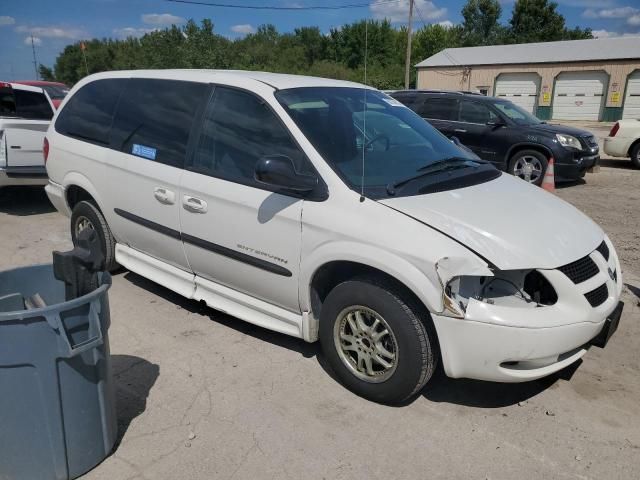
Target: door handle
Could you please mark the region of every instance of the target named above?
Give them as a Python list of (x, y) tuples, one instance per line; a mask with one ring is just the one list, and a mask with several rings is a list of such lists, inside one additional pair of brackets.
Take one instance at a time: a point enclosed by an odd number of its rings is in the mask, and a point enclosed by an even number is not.
[(166, 204), (175, 204), (175, 193), (171, 191), (161, 187), (155, 187), (154, 190), (154, 195), (157, 200), (161, 203)]
[(183, 206), (185, 209), (194, 213), (205, 213), (207, 210), (207, 202), (201, 199), (186, 195), (183, 198)]
[(468, 131), (464, 129), (454, 129), (454, 132), (461, 133), (465, 133)]
[(9, 148), (14, 149), (21, 149), (22, 147), (18, 145), (13, 145)]

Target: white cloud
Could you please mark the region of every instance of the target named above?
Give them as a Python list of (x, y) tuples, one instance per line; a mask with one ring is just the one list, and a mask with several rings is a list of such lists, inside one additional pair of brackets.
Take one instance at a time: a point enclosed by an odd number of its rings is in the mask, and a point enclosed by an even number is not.
[(455, 25), (449, 20), (444, 20), (446, 21), (442, 21), (438, 22), (438, 24), (444, 27), (449, 28), (453, 27)]
[(636, 8), (629, 6), (615, 8), (595, 10), (593, 9), (588, 9), (583, 12), (583, 16), (587, 18), (613, 19), (620, 18), (625, 18), (639, 13), (640, 11)]
[(248, 24), (240, 24), (238, 25), (234, 25), (230, 28), (232, 32), (243, 34), (249, 34), (254, 33), (257, 31), (256, 30), (252, 25)]
[(11, 25), (15, 24), (15, 18), (14, 18), (10, 16), (0, 16), (0, 26), (4, 26)]
[(79, 28), (70, 28), (46, 26), (47, 27), (39, 26), (31, 26), (19, 25), (15, 30), (19, 33), (26, 33), (43, 38), (77, 39), (84, 38), (88, 36), (87, 32)]
[(38, 37), (34, 36), (33, 37), (29, 36), (28, 36), (24, 38), (24, 44), (30, 46), (32, 45), (32, 37), (33, 39), (33, 45), (36, 46), (41, 46), (42, 44), (42, 39)]
[(609, 38), (618, 36), (620, 35), (616, 32), (604, 30), (593, 30), (592, 33), (595, 38)]
[(112, 30), (113, 34), (117, 37), (123, 38), (134, 37), (139, 37), (158, 29), (153, 28), (145, 28), (126, 27), (118, 28)]
[[(400, 0), (396, 2), (390, 2), (382, 0), (377, 0), (369, 6), (374, 18), (385, 18), (394, 23), (405, 22), (408, 20), (409, 5), (409, 0)], [(447, 12), (447, 8), (438, 8), (432, 1), (426, 0), (415, 0), (414, 5), (414, 18), (418, 20), (436, 20), (445, 16)]]
[(636, 26), (640, 25), (640, 13), (638, 13), (636, 14), (631, 16), (627, 19), (627, 23), (630, 25)]
[(182, 24), (186, 22), (185, 18), (167, 13), (160, 14), (154, 13), (144, 14), (141, 17), (143, 23), (150, 25), (165, 26), (169, 26), (174, 24), (178, 25)]

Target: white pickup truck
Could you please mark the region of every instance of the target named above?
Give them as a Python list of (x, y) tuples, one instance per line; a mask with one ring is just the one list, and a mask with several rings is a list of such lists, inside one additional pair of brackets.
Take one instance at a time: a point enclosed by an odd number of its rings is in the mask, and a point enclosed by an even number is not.
[(0, 188), (11, 185), (46, 185), (47, 177), (43, 154), (43, 145), (45, 134), (53, 114), (54, 109), (51, 100), (42, 88), (14, 83), (0, 82)]

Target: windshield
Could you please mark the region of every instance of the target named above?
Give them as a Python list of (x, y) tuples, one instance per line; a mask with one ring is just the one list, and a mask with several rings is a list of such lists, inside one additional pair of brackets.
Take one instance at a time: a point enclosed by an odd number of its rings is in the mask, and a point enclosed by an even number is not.
[(63, 86), (46, 85), (42, 87), (47, 93), (52, 100), (61, 100), (66, 96), (69, 91), (69, 87)]
[(499, 110), (518, 125), (529, 125), (542, 123), (540, 119), (519, 106), (509, 101), (497, 101), (492, 104)]
[(475, 161), (476, 157), (459, 148), (420, 117), (396, 100), (376, 90), (336, 87), (310, 87), (281, 90), (276, 93), (277, 99), (287, 110), (291, 117), (316, 149), (352, 188), (359, 191), (361, 184), (367, 189), (380, 189), (414, 175), (433, 163), (455, 159)]

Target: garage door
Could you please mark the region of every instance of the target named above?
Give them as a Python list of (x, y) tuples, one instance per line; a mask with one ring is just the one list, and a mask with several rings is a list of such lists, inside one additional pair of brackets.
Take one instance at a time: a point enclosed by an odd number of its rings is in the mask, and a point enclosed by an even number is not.
[(564, 120), (599, 120), (604, 100), (604, 93), (608, 78), (605, 72), (567, 72), (559, 75), (556, 79), (553, 103), (553, 119)]
[(499, 76), (496, 82), (495, 96), (505, 98), (518, 105), (530, 112), (533, 113), (535, 108), (539, 87), (540, 80), (538, 74), (526, 73), (516, 73), (512, 74), (503, 74)]
[(636, 72), (629, 77), (626, 89), (626, 93), (624, 103), (623, 118), (628, 119), (640, 119), (640, 72)]

